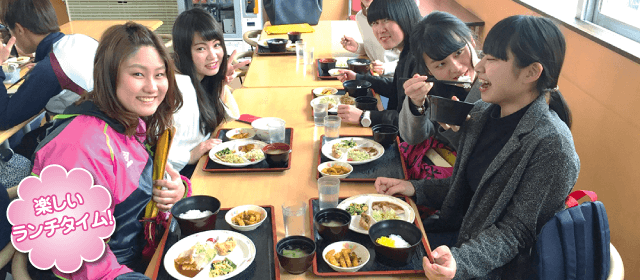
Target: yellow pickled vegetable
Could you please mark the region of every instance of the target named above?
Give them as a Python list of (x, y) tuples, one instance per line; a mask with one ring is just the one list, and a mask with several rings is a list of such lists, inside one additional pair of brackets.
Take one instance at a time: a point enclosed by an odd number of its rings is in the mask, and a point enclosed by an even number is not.
[(381, 245), (393, 248), (395, 248), (395, 240), (392, 239), (388, 237), (384, 236), (380, 237), (381, 238), (376, 239), (376, 242)]

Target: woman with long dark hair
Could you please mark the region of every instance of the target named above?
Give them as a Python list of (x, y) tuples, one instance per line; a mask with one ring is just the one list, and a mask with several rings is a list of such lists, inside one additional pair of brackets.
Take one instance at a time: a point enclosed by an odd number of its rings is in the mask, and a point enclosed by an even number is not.
[(220, 139), (212, 139), (211, 135), (219, 125), (223, 123), (226, 118), (236, 118), (240, 115), (237, 106), (229, 89), (225, 86), (226, 80), (228, 59), (221, 26), (206, 10), (195, 8), (180, 14), (175, 20), (172, 32), (175, 64), (179, 74), (176, 75), (176, 80), (184, 99), (184, 107), (174, 115), (174, 125), (177, 129), (169, 155), (168, 160), (183, 175), (190, 177), (199, 159), (215, 146), (220, 143)]
[(411, 58), (410, 49), (410, 37), (413, 27), (421, 18), (419, 10), (414, 0), (374, 0), (368, 8), (367, 20), (371, 26), (376, 37), (385, 50), (395, 49), (400, 51), (399, 60), (393, 78), (357, 74), (349, 70), (340, 70), (341, 74), (340, 79), (342, 81), (357, 79), (366, 80), (372, 83), (372, 89), (377, 93), (390, 99), (386, 111), (365, 111), (358, 109), (353, 106), (343, 105), (338, 106), (338, 114), (344, 122), (358, 124), (368, 127), (376, 124), (385, 123), (398, 125), (398, 114), (402, 107), (402, 102), (405, 98), (403, 86), (399, 81), (400, 78), (410, 78), (416, 71), (416, 60)]
[(518, 15), (507, 18), (497, 23), (488, 33), (483, 48), (485, 55), (476, 67), (482, 100), (476, 102), (468, 120), (456, 129), (458, 153), (452, 176), (441, 180), (418, 180), (406, 181), (389, 178), (378, 178), (374, 184), (379, 193), (415, 196), (417, 203), (440, 210), (439, 215), (426, 220), (424, 224), (431, 245), (437, 248), (432, 252), (436, 262), (432, 264), (425, 258), (423, 262), (426, 276), (430, 279), (527, 279), (534, 273), (531, 252), (541, 227), (557, 212), (563, 209), (564, 200), (577, 181), (580, 165), (571, 132), (571, 113), (557, 86), (566, 48), (564, 37), (560, 31), (548, 18)]

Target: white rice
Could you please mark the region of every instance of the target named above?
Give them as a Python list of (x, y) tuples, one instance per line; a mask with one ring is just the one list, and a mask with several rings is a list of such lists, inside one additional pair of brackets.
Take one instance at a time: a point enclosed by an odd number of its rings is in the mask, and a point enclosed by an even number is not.
[(405, 241), (401, 236), (393, 234), (392, 234), (388, 237), (394, 241), (395, 248), (406, 248), (410, 247), (410, 244)]
[(194, 219), (203, 218), (211, 215), (214, 213), (209, 210), (202, 211), (198, 210), (188, 210), (188, 211), (179, 215), (179, 218), (182, 219)]

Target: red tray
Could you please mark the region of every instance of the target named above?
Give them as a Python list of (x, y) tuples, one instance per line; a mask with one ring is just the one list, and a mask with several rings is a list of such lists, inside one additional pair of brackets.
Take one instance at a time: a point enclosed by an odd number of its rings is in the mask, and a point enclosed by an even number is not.
[[(431, 252), (426, 236), (423, 235), (421, 246), (419, 246), (416, 258), (409, 264), (404, 267), (396, 268), (390, 267), (376, 262), (375, 257), (375, 250), (368, 235), (357, 233), (350, 230), (345, 237), (344, 241), (350, 241), (358, 243), (367, 248), (371, 254), (371, 258), (368, 263), (357, 272), (339, 272), (335, 271), (324, 262), (322, 251), (332, 242), (326, 242), (321, 240), (314, 226), (314, 215), (319, 209), (318, 197), (309, 199), (309, 206), (311, 233), (316, 243), (316, 256), (312, 262), (314, 275), (323, 276), (345, 276), (368, 275), (388, 275), (411, 274), (425, 274), (422, 265), (422, 256), (429, 256)], [(417, 212), (414, 224), (420, 228), (419, 222), (420, 217)], [(399, 198), (404, 200), (410, 204), (410, 198), (403, 196)], [(340, 202), (347, 198), (339, 197)]]
[(338, 78), (337, 76), (325, 75), (321, 75), (322, 71), (320, 67), (320, 65), (319, 60), (321, 59), (316, 59), (315, 63), (316, 63), (317, 72), (317, 76), (319, 79), (326, 80), (337, 80)]
[[(344, 182), (375, 182), (377, 177), (385, 177), (396, 178), (405, 180), (409, 180), (409, 178), (405, 161), (401, 154), (399, 149), (400, 141), (398, 137), (396, 137), (396, 144), (386, 148), (383, 156), (376, 160), (368, 163), (357, 165), (352, 165), (354, 169), (352, 173), (346, 178), (339, 179)], [(322, 163), (330, 160), (322, 154), (322, 144), (318, 151), (318, 166)], [(351, 135), (340, 135), (340, 138), (349, 137), (357, 137), (373, 139), (373, 136)], [(316, 168), (316, 179), (320, 178), (320, 173)], [(324, 135), (321, 135), (320, 143), (324, 144)]]
[[(266, 160), (262, 162), (244, 167), (240, 168), (230, 167), (218, 164), (213, 161), (207, 156), (203, 169), (203, 171), (214, 172), (281, 172), (287, 170), (291, 168), (291, 163), (293, 152), (290, 152), (289, 160), (286, 167), (268, 167), (268, 164), (266, 164)], [(293, 146), (293, 128), (285, 128), (285, 142), (291, 146)], [(230, 140), (226, 138), (225, 134), (229, 129), (220, 129), (215, 137), (226, 141)]]

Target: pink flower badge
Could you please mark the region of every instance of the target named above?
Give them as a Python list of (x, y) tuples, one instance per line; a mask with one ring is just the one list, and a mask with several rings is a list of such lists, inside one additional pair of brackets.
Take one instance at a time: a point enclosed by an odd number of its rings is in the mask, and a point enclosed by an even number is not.
[(19, 252), (29, 253), (29, 259), (34, 266), (40, 269), (50, 269), (54, 264), (59, 271), (66, 273), (70, 273), (78, 270), (84, 261), (94, 261), (101, 257), (105, 249), (105, 240), (111, 236), (115, 229), (115, 222), (111, 208), (112, 198), (108, 190), (102, 186), (93, 185), (94, 181), (92, 175), (84, 169), (76, 168), (68, 172), (61, 165), (49, 165), (42, 170), (40, 177), (31, 176), (23, 180), (18, 188), (18, 198), (9, 205), (7, 212), (7, 217), (12, 226), (11, 242)]

